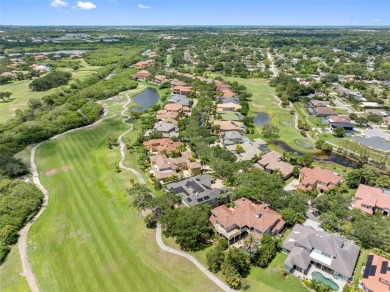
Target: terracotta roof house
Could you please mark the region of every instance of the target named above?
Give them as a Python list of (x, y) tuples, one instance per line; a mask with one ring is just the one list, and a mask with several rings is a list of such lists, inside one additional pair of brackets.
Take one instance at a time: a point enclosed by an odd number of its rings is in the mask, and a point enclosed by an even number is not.
[(360, 251), (359, 247), (353, 243), (344, 239), (340, 234), (334, 233), (330, 233), (323, 231), (319, 231), (310, 226), (305, 226), (296, 224), (282, 245), (283, 251), (289, 255), (284, 262), (285, 269), (291, 273), (303, 273), (302, 277), (311, 273), (311, 270), (321, 269), (321, 273), (329, 274), (339, 279), (339, 280), (348, 282), (352, 280), (355, 268)]
[(11, 72), (4, 72), (0, 74), (1, 78), (2, 77), (12, 78), (16, 76), (16, 74)]
[(181, 86), (187, 86), (187, 83), (184, 82), (176, 79), (172, 79), (174, 80), (171, 80), (171, 83), (172, 87)]
[(179, 148), (184, 145), (182, 142), (174, 141), (170, 138), (163, 138), (159, 139), (154, 139), (147, 141), (146, 141), (142, 144), (152, 152), (156, 152), (160, 154), (164, 153), (168, 155), (173, 152), (179, 153), (180, 152)]
[(241, 109), (242, 107), (241, 105), (233, 103), (222, 103), (217, 105), (217, 111), (237, 111)]
[(236, 121), (227, 121), (215, 120), (214, 122), (214, 126), (218, 126), (220, 127), (220, 131), (221, 133), (229, 131), (236, 131), (241, 134), (242, 134), (246, 132), (246, 128), (244, 124), (244, 123)]
[(260, 239), (265, 234), (277, 235), (285, 228), (285, 221), (283, 220), (281, 215), (272, 210), (268, 204), (256, 204), (246, 198), (241, 198), (234, 202), (234, 208), (229, 208), (224, 205), (222, 205), (211, 210), (210, 222), (214, 225), (215, 231), (221, 236), (226, 238), (230, 245), (238, 240), (239, 240), (247, 234), (251, 234)]
[(228, 196), (226, 192), (222, 194), (220, 188), (213, 188), (214, 179), (210, 174), (206, 174), (204, 175), (198, 175), (178, 182), (167, 184), (167, 190), (172, 191), (177, 195), (181, 197), (181, 201), (184, 206), (193, 206), (202, 203), (206, 203), (212, 205), (216, 203), (219, 198)]
[(222, 98), (233, 98), (235, 97), (235, 93), (232, 90), (228, 89), (224, 89), (220, 92), (222, 92)]
[(350, 123), (350, 121), (351, 121), (349, 117), (344, 115), (333, 115), (335, 116), (330, 116), (327, 118), (329, 122), (334, 123)]
[(360, 184), (355, 194), (354, 199), (354, 207), (359, 209), (368, 214), (373, 214), (379, 211), (384, 214), (382, 215), (390, 216), (390, 190), (368, 186), (363, 184)]
[(164, 110), (161, 110), (157, 111), (156, 115), (156, 119), (159, 121), (169, 122), (168, 121), (174, 121), (173, 124), (177, 125), (179, 114), (178, 112), (167, 112), (169, 111), (162, 109)]
[(154, 83), (159, 85), (165, 83), (165, 82), (169, 82), (169, 78), (168, 80), (164, 75), (156, 75), (154, 78)]
[(318, 107), (314, 108), (314, 111), (317, 116), (324, 116), (324, 117), (328, 116), (337, 115), (337, 111), (336, 113), (332, 108), (326, 107)]
[(337, 186), (339, 186), (343, 179), (341, 176), (337, 175), (331, 170), (324, 169), (317, 167), (313, 169), (305, 167), (301, 169), (299, 177), (299, 182), (298, 189), (305, 191), (310, 191), (316, 189), (321, 192), (327, 191)]
[(267, 171), (271, 173), (278, 170), (282, 175), (284, 180), (288, 179), (289, 178), (293, 175), (293, 172), (294, 166), (290, 164), (283, 161), (283, 156), (277, 152), (276, 151), (272, 151), (268, 153), (262, 156), (262, 157), (255, 165), (255, 167), (257, 167)]
[(179, 170), (188, 170), (191, 175), (197, 175), (201, 173), (201, 165), (198, 161), (191, 162), (187, 157), (183, 157), (169, 158), (164, 154), (158, 154), (160, 155), (150, 156), (150, 160), (152, 167), (152, 171), (156, 178), (161, 181), (164, 182), (173, 176), (178, 175)]
[(139, 81), (144, 81), (148, 78), (149, 78), (151, 74), (150, 73), (149, 71), (145, 70), (141, 70), (136, 73), (132, 75), (133, 78)]
[(192, 90), (192, 87), (190, 86), (176, 86), (172, 88), (173, 95), (174, 94), (188, 95)]
[(145, 61), (141, 61), (136, 63), (131, 67), (138, 68), (144, 68), (155, 62), (154, 60), (147, 60)]
[(362, 282), (363, 290), (366, 292), (386, 292), (390, 291), (390, 261), (385, 258), (372, 253), (370, 253), (367, 260), (363, 275)]
[(171, 112), (180, 113), (181, 111), (188, 115), (190, 111), (190, 108), (186, 106), (184, 106), (180, 104), (173, 103), (169, 103), (164, 106), (164, 110), (168, 111), (166, 112)]
[(34, 58), (35, 61), (46, 60), (47, 58), (47, 56), (45, 55), (40, 54), (42, 55), (35, 55)]

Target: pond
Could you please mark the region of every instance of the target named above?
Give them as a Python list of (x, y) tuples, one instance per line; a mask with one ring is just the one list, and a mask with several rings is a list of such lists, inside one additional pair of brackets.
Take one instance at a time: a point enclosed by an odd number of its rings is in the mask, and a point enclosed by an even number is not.
[(268, 114), (264, 113), (257, 113), (253, 115), (253, 121), (256, 126), (262, 126), (270, 123), (270, 118)]
[(81, 54), (87, 51), (88, 50), (58, 50), (56, 51), (37, 52), (33, 52), (23, 53), (24, 52), (18, 53), (10, 53), (7, 55), (12, 56), (23, 54), (29, 55), (34, 54), (40, 54), (44, 55), (53, 54), (62, 54), (60, 53), (67, 54), (74, 54), (79, 53)]
[[(334, 153), (330, 153), (330, 154), (322, 152), (323, 153), (317, 153), (313, 154), (313, 157), (315, 161), (317, 161), (327, 163), (331, 162), (348, 167), (355, 168), (353, 169), (360, 168), (362, 165), (342, 155), (341, 155)], [(273, 144), (283, 149), (283, 151), (292, 153), (295, 152), (299, 155), (301, 155), (305, 154), (304, 152), (300, 151), (298, 151), (290, 146), (286, 143), (282, 141), (278, 140), (272, 140), (269, 144)]]
[(143, 107), (141, 109), (135, 106), (130, 109), (134, 111), (139, 111), (139, 110), (143, 112), (147, 110), (150, 106), (157, 104), (160, 98), (160, 96), (157, 90), (153, 88), (148, 87), (142, 92), (136, 95), (131, 99), (135, 100), (133, 101)]

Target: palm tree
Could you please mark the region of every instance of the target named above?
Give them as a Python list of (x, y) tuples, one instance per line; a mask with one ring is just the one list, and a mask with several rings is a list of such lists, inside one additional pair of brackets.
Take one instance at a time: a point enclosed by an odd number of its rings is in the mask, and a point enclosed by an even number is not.
[(204, 168), (204, 164), (205, 166), (208, 162), (208, 158), (206, 157), (201, 157), (200, 161), (201, 165), (201, 169), (203, 172)]
[(243, 152), (244, 150), (242, 146), (243, 145), (237, 144), (236, 147), (236, 152), (239, 154)]

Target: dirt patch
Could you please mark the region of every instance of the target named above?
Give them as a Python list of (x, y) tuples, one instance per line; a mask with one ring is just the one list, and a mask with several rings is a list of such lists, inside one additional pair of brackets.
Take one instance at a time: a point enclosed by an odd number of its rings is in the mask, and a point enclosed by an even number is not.
[(53, 176), (57, 174), (57, 169), (53, 168), (51, 169), (50, 169), (45, 172), (44, 173), (43, 175), (48, 177)]
[(251, 107), (256, 110), (259, 110), (260, 111), (265, 109), (266, 107), (264, 105), (260, 105), (251, 103)]
[(73, 165), (69, 165), (67, 166), (63, 166), (62, 165), (61, 170), (65, 172), (69, 171), (74, 170), (74, 166)]

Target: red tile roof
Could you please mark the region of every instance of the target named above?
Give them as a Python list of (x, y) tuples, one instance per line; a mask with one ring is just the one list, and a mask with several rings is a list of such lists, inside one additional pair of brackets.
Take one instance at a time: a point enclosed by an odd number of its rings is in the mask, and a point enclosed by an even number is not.
[(176, 142), (174, 141), (170, 138), (163, 138), (161, 139), (154, 139), (144, 142), (143, 145), (152, 151), (156, 151), (160, 154), (164, 152), (169, 155), (171, 152), (179, 152), (178, 148), (183, 145), (185, 145), (181, 142)]
[(213, 224), (218, 223), (226, 228), (235, 225), (240, 228), (246, 226), (250, 228), (255, 228), (263, 233), (269, 230), (271, 231), (280, 229), (285, 223), (281, 215), (272, 210), (267, 204), (254, 204), (250, 199), (242, 198), (235, 201), (236, 208), (232, 210), (223, 205), (213, 209), (211, 211), (213, 215), (209, 218)]
[(318, 107), (314, 109), (317, 115), (337, 115), (337, 111), (336, 113), (332, 108), (326, 107)]
[[(373, 209), (378, 208), (390, 210), (390, 194), (384, 193), (381, 189), (369, 186), (362, 184), (360, 184), (356, 192), (354, 197), (355, 201), (354, 207), (360, 209), (366, 213), (373, 214)], [(371, 210), (368, 206), (372, 208)]]
[(303, 178), (298, 187), (299, 188), (305, 190), (311, 190), (314, 184), (320, 182), (326, 185), (321, 185), (321, 189), (327, 190), (337, 185), (342, 181), (342, 177), (337, 175), (331, 170), (324, 169), (317, 167), (313, 169), (305, 167), (301, 169), (300, 173)]
[[(390, 291), (390, 261), (382, 257), (372, 253), (370, 253), (369, 256), (373, 256), (372, 265), (377, 267), (376, 270), (371, 269), (370, 273), (369, 273), (367, 278), (363, 278), (362, 281), (365, 287), (371, 291), (375, 291), (380, 292)], [(387, 266), (388, 268), (382, 270), (382, 266), (386, 266), (386, 262), (388, 262)]]

